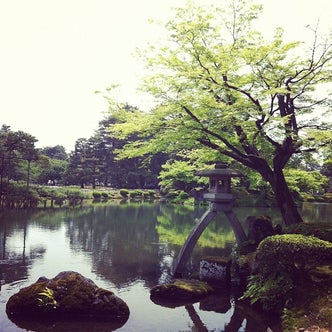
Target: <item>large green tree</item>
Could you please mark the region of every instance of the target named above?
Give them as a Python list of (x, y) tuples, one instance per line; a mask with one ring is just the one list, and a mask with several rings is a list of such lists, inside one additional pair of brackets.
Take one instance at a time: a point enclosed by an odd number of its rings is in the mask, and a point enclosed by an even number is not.
[[(194, 155), (210, 153), (214, 160), (229, 158), (259, 173), (271, 186), (277, 203), (286, 225), (302, 221), (282, 171), (292, 156), (315, 151), (322, 145), (331, 144), (331, 126), (323, 122), (325, 108), (331, 104), (328, 98), (328, 84), (332, 79), (331, 61), (332, 57), (331, 40), (319, 38), (316, 29), (312, 29), (313, 43), (309, 47), (299, 42), (284, 42), (283, 31), (277, 28), (271, 41), (267, 41), (261, 32), (254, 29), (253, 24), (263, 8), (244, 0), (231, 0), (221, 8), (202, 8), (190, 2), (184, 7), (176, 9), (175, 17), (166, 25), (169, 32), (169, 40), (161, 47), (153, 46), (151, 52), (145, 52), (148, 68), (152, 70), (143, 87), (156, 98), (158, 106), (149, 113), (138, 112), (126, 119), (125, 123), (113, 126), (113, 132), (124, 136), (136, 133), (141, 139), (120, 152), (123, 157), (160, 152), (186, 152)], [(322, 86), (325, 93), (322, 97), (316, 90)], [(311, 115), (315, 113), (319, 116), (314, 119)]]
[(22, 131), (11, 131), (10, 126), (4, 125), (0, 128), (0, 196), (5, 195), (6, 193), (6, 187), (11, 180), (13, 181), (26, 180), (26, 196), (29, 192), (30, 181), (31, 163), (38, 160), (39, 156), (39, 151), (34, 147), (37, 140), (35, 137)]

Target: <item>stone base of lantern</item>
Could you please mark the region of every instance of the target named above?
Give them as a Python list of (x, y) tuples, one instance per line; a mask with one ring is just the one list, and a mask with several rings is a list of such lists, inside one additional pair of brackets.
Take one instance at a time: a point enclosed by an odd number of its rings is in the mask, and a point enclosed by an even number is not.
[(204, 257), (200, 262), (200, 268), (199, 273), (200, 279), (207, 282), (212, 283), (216, 286), (224, 288), (225, 287), (229, 287), (231, 282), (231, 259), (227, 258), (219, 257), (214, 257), (208, 256), (210, 257)]

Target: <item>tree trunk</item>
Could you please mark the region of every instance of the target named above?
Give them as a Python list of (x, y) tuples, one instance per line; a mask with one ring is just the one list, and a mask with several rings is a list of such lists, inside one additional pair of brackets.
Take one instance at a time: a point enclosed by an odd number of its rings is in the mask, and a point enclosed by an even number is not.
[(278, 172), (274, 171), (273, 174), (273, 178), (269, 180), (270, 183), (274, 192), (277, 205), (281, 213), (284, 222), (286, 226), (293, 224), (304, 222), (300, 214), (296, 205), (293, 197), (287, 184), (282, 171)]

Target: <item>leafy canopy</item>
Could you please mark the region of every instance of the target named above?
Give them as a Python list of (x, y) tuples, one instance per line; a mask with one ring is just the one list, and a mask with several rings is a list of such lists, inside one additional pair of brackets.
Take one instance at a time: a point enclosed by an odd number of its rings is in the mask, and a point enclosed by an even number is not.
[[(245, 0), (232, 0), (227, 8), (203, 8), (190, 2), (183, 8), (177, 8), (175, 17), (165, 25), (169, 33), (169, 41), (160, 47), (152, 46), (149, 51), (143, 53), (150, 73), (142, 86), (156, 98), (157, 106), (149, 112), (137, 111), (133, 113), (118, 110), (121, 122), (111, 126), (111, 131), (120, 137), (136, 134), (137, 140), (126, 145), (119, 153), (121, 158), (131, 157), (164, 151), (180, 154), (190, 160), (213, 161), (223, 156), (237, 161), (244, 165), (257, 171), (267, 180), (272, 179), (272, 172), (282, 170), (293, 155), (314, 151), (321, 146), (331, 145), (330, 123), (323, 123), (330, 106), (330, 93), (327, 88), (332, 78), (331, 62), (332, 56), (330, 39), (321, 40), (317, 35), (317, 31), (313, 30), (313, 42), (309, 50), (300, 42), (284, 43), (282, 30), (277, 28), (271, 41), (266, 41), (262, 32), (253, 30), (253, 23), (261, 11), (262, 7)], [(324, 87), (324, 97), (316, 91)]]

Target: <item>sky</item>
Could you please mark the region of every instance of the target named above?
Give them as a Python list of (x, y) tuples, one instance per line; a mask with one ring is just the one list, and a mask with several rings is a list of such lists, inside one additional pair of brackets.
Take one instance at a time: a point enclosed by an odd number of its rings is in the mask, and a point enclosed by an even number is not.
[[(95, 94), (96, 90), (103, 91), (113, 84), (119, 84), (119, 101), (126, 102), (143, 110), (152, 106), (150, 98), (136, 91), (140, 81), (142, 66), (136, 55), (136, 49), (142, 49), (164, 37), (163, 29), (149, 23), (150, 19), (165, 22), (173, 17), (173, 6), (181, 6), (187, 0), (15, 0), (0, 0), (0, 126), (4, 124), (9, 125), (12, 130), (21, 130), (35, 136), (38, 141), (35, 146), (40, 147), (63, 145), (68, 152), (72, 151), (78, 138), (88, 138), (93, 135), (99, 123), (105, 116), (108, 106), (102, 94)], [(319, 18), (321, 32), (331, 29), (332, 4), (331, 0), (258, 0), (257, 3), (263, 3), (264, 11), (259, 20), (259, 26), (268, 33), (279, 26), (285, 28), (285, 38), (291, 40), (302, 40), (307, 38), (308, 29), (304, 27), (309, 24), (315, 26)], [(199, 4), (224, 3), (224, 0), (200, 0)]]

